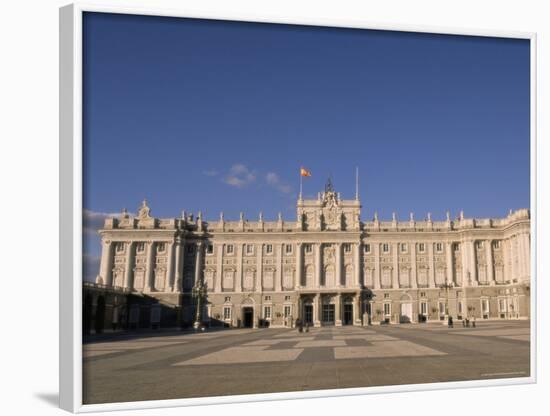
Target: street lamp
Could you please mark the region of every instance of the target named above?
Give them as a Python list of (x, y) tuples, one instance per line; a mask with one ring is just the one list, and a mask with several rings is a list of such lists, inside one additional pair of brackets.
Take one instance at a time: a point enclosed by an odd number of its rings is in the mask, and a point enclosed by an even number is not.
[(443, 324), (445, 325), (447, 323), (449, 314), (448, 304), (449, 302), (449, 290), (453, 288), (454, 286), (452, 282), (445, 282), (439, 286), (440, 289), (444, 289), (446, 293), (445, 311), (445, 315)]
[(201, 312), (202, 308), (202, 302), (206, 296), (207, 290), (206, 286), (205, 286), (199, 281), (197, 285), (193, 287), (192, 291), (192, 295), (196, 300), (196, 309), (195, 320), (193, 326), (196, 331), (202, 326)]

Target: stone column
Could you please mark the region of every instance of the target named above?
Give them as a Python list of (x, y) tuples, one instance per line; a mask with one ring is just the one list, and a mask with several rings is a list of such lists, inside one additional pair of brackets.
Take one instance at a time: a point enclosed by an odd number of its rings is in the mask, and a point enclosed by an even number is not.
[(303, 269), (303, 262), (302, 243), (297, 243), (295, 248), (296, 250), (296, 267), (295, 286), (294, 284), (295, 289), (297, 289), (301, 286)]
[(195, 286), (198, 286), (200, 281), (202, 283), (203, 279), (202, 278), (202, 255), (203, 247), (204, 245), (202, 241), (198, 241), (197, 244), (196, 248), (195, 265)]
[(175, 239), (175, 256), (174, 279), (171, 286), (172, 292), (182, 292), (183, 274), (183, 260), (182, 239), (178, 235)]
[(486, 247), (486, 266), (487, 280), (491, 285), (495, 285), (496, 284), (494, 271), (493, 264), (492, 240), (487, 240), (485, 241)]
[(340, 243), (336, 243), (335, 246), (335, 273), (336, 287), (341, 287), (342, 285), (342, 244)]
[(529, 234), (525, 232), (522, 236), (524, 244), (523, 245), (523, 254), (525, 265), (525, 270), (524, 279), (528, 280), (530, 279), (531, 271), (531, 256), (530, 241)]
[(320, 317), (321, 312), (320, 309), (320, 294), (316, 294), (314, 298), (313, 313), (314, 327), (319, 327), (321, 326)]
[(510, 261), (509, 244), (508, 240), (502, 238), (501, 243), (501, 248), (503, 256), (503, 261), (504, 265), (503, 270), (503, 274), (502, 279), (505, 281), (511, 279), (510, 277), (511, 273), (510, 268), (511, 266)]
[(451, 242), (447, 242), (445, 246), (446, 262), (446, 282), (447, 284), (455, 282), (453, 269), (453, 262), (452, 253), (453, 243)]
[(166, 275), (165, 274), (164, 292), (172, 291), (173, 285), (173, 268), (174, 246), (174, 242), (168, 242), (166, 248), (167, 252)]
[(242, 273), (243, 269), (242, 265), (243, 259), (243, 243), (239, 243), (234, 246), (236, 246), (237, 254), (237, 260), (235, 282), (234, 281), (235, 288), (235, 292), (242, 292)]
[(335, 313), (335, 326), (342, 326), (342, 313), (341, 308), (342, 310), (341, 294), (337, 294), (336, 296)]
[(100, 283), (108, 286), (112, 285), (112, 272), (114, 257), (114, 247), (113, 243), (109, 240), (105, 241), (104, 239), (103, 243), (101, 260), (100, 267), (100, 271), (99, 275), (96, 279), (96, 283)]
[(469, 263), (468, 258), (468, 250), (469, 250), (467, 241), (463, 240), (460, 244), (461, 257), (462, 265), (462, 287), (466, 287), (470, 286), (472, 277), (473, 277), (471, 272)]
[(416, 242), (412, 242), (410, 245), (411, 255), (411, 287), (414, 289), (418, 288), (417, 283), (417, 274), (416, 253)]
[(320, 288), (321, 281), (322, 265), (322, 243), (318, 243), (320, 244), (315, 244), (315, 286), (316, 288)]
[(478, 277), (476, 259), (475, 245), (475, 241), (469, 241), (468, 243), (469, 251), (468, 255), (469, 259), (469, 265), (471, 273), (472, 281), (476, 286), (478, 283)]
[(381, 283), (380, 257), (380, 245), (381, 244), (377, 243), (373, 245), (374, 251), (375, 267), (374, 278), (373, 276), (374, 282), (374, 289), (376, 290), (380, 289)]
[(277, 269), (275, 279), (275, 283), (274, 287), (276, 292), (280, 292), (282, 290), (283, 258), (284, 244), (278, 244), (277, 247), (278, 247), (277, 258)]
[(393, 265), (392, 280), (392, 287), (393, 289), (397, 289), (400, 287), (399, 282), (399, 269), (398, 256), (399, 244), (397, 243), (393, 243), (392, 246), (393, 253), (392, 254)]
[(360, 293), (357, 293), (353, 301), (353, 325), (356, 325), (360, 326), (361, 324), (361, 316), (362, 312), (361, 303), (361, 298)]
[(215, 292), (217, 293), (221, 293), (222, 291), (223, 267), (223, 260), (224, 248), (224, 244), (218, 244), (217, 247), (216, 271), (215, 284)]
[(133, 288), (133, 269), (134, 257), (135, 243), (131, 241), (127, 242), (126, 263), (125, 273), (124, 280), (124, 287), (129, 289)]
[(511, 267), (511, 271), (510, 282), (514, 279), (518, 278), (518, 269), (517, 264), (515, 260), (517, 257), (516, 241), (516, 237), (512, 236), (509, 241), (510, 243), (510, 249)]
[(154, 286), (154, 276), (155, 262), (155, 258), (156, 242), (149, 242), (147, 249), (147, 264), (146, 262), (147, 271), (145, 287), (145, 291), (151, 291)]
[(426, 244), (428, 251), (428, 260), (429, 264), (428, 275), (428, 287), (431, 288), (436, 288), (435, 275), (434, 255), (433, 250), (434, 252), (434, 246), (433, 242), (428, 242), (430, 243), (426, 243)]
[[(362, 286), (361, 277), (361, 264), (360, 260), (361, 252), (361, 247), (362, 247), (361, 243), (359, 243), (353, 246), (354, 250), (354, 265), (353, 270), (355, 278), (355, 285), (356, 287), (360, 287)], [(354, 318), (355, 320), (355, 316), (354, 314)]]
[(256, 267), (256, 272), (255, 289), (257, 292), (261, 292), (263, 287), (263, 244), (259, 243), (256, 247), (257, 252), (256, 253), (257, 264)]

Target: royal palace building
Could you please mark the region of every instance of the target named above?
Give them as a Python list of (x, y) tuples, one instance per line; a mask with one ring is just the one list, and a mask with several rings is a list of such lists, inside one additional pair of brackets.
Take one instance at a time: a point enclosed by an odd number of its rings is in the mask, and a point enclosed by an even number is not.
[[(530, 313), (530, 214), (528, 208), (511, 212), (505, 218), (485, 219), (466, 218), (462, 212), (456, 220), (433, 221), (430, 215), (418, 222), (411, 213), (408, 220), (399, 222), (394, 213), (392, 221), (380, 221), (376, 214), (372, 221), (361, 221), (361, 204), (357, 193), (354, 199), (342, 199), (329, 182), (315, 200), (298, 197), (296, 221), (285, 221), (280, 214), (276, 221), (266, 221), (261, 213), (256, 221), (247, 220), (242, 213), (238, 221), (226, 220), (222, 213), (217, 221), (207, 221), (199, 214), (166, 219), (154, 218), (146, 202), (142, 204), (136, 216), (123, 212), (119, 218), (107, 218), (101, 231), (102, 255), (96, 286), (115, 290), (148, 300), (149, 320), (162, 326), (191, 325), (198, 320), (204, 325), (245, 326), (292, 326), (301, 321), (313, 326), (332, 325), (362, 325), (446, 320), (448, 316), (458, 319), (527, 319)], [(126, 311), (126, 323), (144, 321), (137, 303)], [(115, 314), (116, 305), (108, 305), (107, 314)]]

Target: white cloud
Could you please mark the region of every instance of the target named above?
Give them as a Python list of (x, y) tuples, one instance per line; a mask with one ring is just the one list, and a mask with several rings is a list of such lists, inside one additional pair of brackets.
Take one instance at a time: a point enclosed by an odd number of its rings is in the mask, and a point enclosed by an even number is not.
[(267, 184), (273, 187), (279, 191), (286, 194), (290, 193), (292, 189), (291, 186), (281, 181), (280, 177), (275, 173), (273, 172), (268, 172), (266, 175), (265, 179)]
[[(106, 218), (116, 217), (117, 218), (121, 217), (121, 213), (114, 213), (98, 212), (86, 209), (83, 209), (83, 233), (88, 234), (97, 235), (97, 231), (103, 227)], [(133, 215), (132, 213), (128, 213), (129, 215)]]
[(234, 164), (230, 169), (227, 175), (225, 175), (222, 181), (227, 184), (239, 188), (243, 188), (253, 183), (256, 179), (256, 174), (245, 166), (244, 164)]

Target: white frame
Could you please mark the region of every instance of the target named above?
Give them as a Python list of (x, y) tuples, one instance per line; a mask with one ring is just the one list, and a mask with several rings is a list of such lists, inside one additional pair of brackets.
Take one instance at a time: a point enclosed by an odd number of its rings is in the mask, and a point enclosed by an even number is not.
[[(286, 17), (265, 15), (204, 13), (193, 10), (164, 10), (158, 7), (130, 7), (81, 3), (75, 3), (61, 8), (59, 13), (60, 27), (59, 49), (60, 85), (60, 168), (59, 172), (60, 182), (60, 257), (59, 261), (60, 279), (60, 336), (59, 341), (60, 407), (71, 412), (87, 412), (153, 408), (291, 399), (433, 390), (467, 387), (528, 384), (536, 382), (536, 321), (537, 267), (536, 157), (536, 34), (527, 32), (508, 32), (477, 29), (473, 30), (432, 26), (402, 25), (355, 20), (335, 19), (313, 19), (306, 16)], [(86, 405), (82, 405), (82, 323), (81, 319), (82, 295), (82, 118), (82, 16), (85, 11), (97, 12), (195, 18), (289, 24), (429, 33), (528, 39), (530, 44), (531, 89), (530, 93), (531, 150), (530, 161), (531, 183), (531, 304), (530, 377), (434, 383), (429, 384), (371, 387), (295, 392), (241, 395), (214, 397)]]

